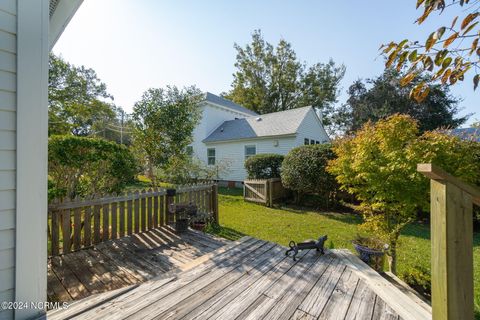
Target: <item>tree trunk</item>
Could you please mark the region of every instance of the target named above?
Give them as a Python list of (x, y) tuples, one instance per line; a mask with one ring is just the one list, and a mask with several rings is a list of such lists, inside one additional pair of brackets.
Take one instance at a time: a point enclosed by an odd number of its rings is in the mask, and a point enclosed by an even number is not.
[(391, 272), (396, 275), (397, 273), (397, 245), (396, 241), (391, 241), (390, 244), (390, 257), (389, 262), (390, 266), (390, 272)]

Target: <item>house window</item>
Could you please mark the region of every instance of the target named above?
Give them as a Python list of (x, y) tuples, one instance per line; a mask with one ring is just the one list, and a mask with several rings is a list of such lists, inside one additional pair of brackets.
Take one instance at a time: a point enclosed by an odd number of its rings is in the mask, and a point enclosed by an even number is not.
[(187, 155), (192, 156), (193, 154), (193, 146), (187, 146), (186, 149), (186, 153)]
[(315, 140), (311, 139), (313, 140), (310, 140), (310, 144), (313, 144), (311, 145), (315, 144)]
[(309, 145), (309, 140), (310, 139), (306, 138), (304, 140), (304, 145)]
[(248, 145), (246, 146), (245, 147), (245, 160), (246, 160), (250, 157), (254, 155), (256, 155), (256, 146), (254, 145)]
[(318, 141), (315, 141), (315, 144), (320, 144), (320, 141), (316, 140)]
[(208, 148), (207, 151), (207, 159), (208, 165), (215, 165), (215, 163), (216, 153), (215, 148)]

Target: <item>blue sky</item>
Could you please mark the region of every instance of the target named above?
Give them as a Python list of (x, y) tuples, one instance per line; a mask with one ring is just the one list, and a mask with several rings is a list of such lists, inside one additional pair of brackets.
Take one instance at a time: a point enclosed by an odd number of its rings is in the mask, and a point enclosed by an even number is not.
[[(347, 99), (346, 90), (355, 79), (375, 77), (383, 71), (383, 59), (377, 55), (379, 46), (391, 40), (413, 39), (425, 39), (429, 32), (444, 24), (448, 25), (452, 17), (461, 12), (449, 12), (440, 16), (435, 15), (420, 27), (413, 23), (421, 12), (415, 10), (415, 0), (371, 0), (365, 1), (343, 0), (328, 1), (312, 0), (202, 0), (85, 0), (81, 7), (54, 48), (54, 53), (62, 55), (68, 62), (93, 68), (107, 85), (109, 91), (115, 98), (115, 103), (129, 112), (145, 90), (151, 87), (163, 87), (169, 84), (181, 86), (194, 84), (203, 90), (218, 93), (229, 90), (233, 77), (235, 57), (234, 42), (244, 45), (250, 41), (253, 29), (261, 29), (265, 39), (275, 45), (281, 37), (292, 43), (299, 59), (308, 63), (327, 62), (330, 57), (336, 62), (345, 64), (347, 71), (343, 80), (339, 104)], [(470, 76), (465, 81), (451, 89), (454, 94), (464, 99), (460, 106), (464, 108), (461, 114), (474, 113), (469, 122), (480, 118), (478, 111), (478, 92), (474, 92)]]

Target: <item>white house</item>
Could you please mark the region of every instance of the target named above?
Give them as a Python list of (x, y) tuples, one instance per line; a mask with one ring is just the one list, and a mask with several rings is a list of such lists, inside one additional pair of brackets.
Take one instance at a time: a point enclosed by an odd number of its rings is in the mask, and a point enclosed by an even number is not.
[(247, 175), (244, 166), (244, 162), (249, 156), (257, 154), (272, 153), (286, 155), (292, 148), (306, 144), (318, 144), (331, 141), (330, 140), (322, 124), (320, 113), (310, 106), (274, 113), (259, 115), (254, 112), (228, 100), (207, 92), (204, 100), (200, 105), (202, 116), (200, 122), (194, 131), (194, 141), (191, 146), (193, 155), (208, 165), (220, 165), (229, 167), (219, 178), (223, 181), (229, 181), (230, 185), (237, 184), (245, 179)]
[(47, 301), (47, 154), (48, 132), (48, 66), (49, 52), (80, 5), (83, 0), (1, 0), (0, 5), (0, 302), (30, 303), (14, 310), (8, 305), (0, 307), (0, 319), (25, 319), (41, 315), (46, 312), (39, 303)]

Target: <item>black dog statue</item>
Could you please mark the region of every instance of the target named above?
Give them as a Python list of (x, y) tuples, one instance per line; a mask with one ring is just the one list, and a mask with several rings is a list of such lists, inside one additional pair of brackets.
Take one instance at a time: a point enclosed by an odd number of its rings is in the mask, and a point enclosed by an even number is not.
[(293, 241), (290, 241), (289, 245), (290, 249), (286, 251), (285, 256), (289, 256), (290, 252), (293, 252), (293, 260), (296, 261), (296, 256), (299, 252), (300, 250), (311, 249), (317, 249), (315, 250), (322, 253), (320, 254), (324, 254), (324, 244), (328, 238), (326, 234), (318, 239), (318, 241), (310, 240), (303, 242), (298, 244)]

